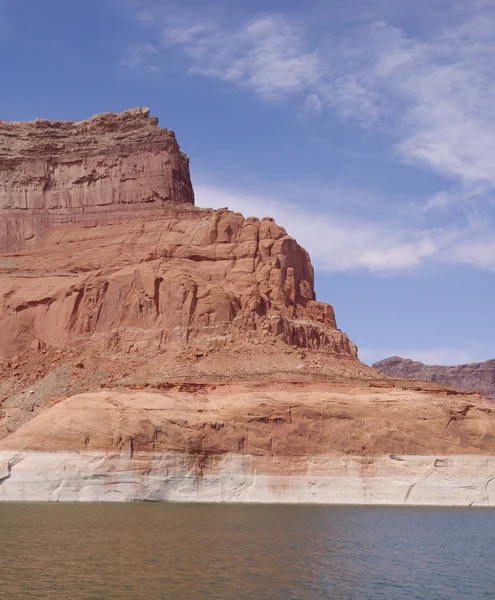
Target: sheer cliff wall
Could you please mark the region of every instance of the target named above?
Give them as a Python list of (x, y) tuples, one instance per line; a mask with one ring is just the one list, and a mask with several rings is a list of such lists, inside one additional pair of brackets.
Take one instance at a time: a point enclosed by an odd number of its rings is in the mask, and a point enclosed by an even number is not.
[(79, 122), (36, 121), (28, 123), (11, 123), (0, 120), (0, 251), (13, 251), (39, 245), (44, 232), (54, 224), (72, 222), (87, 222), (99, 216), (131, 211), (149, 210), (177, 205), (194, 205), (194, 194), (190, 180), (188, 159), (180, 150), (173, 132), (158, 127), (158, 119), (149, 116), (149, 109), (141, 108), (118, 114), (107, 113)]
[[(215, 211), (195, 207), (187, 157), (180, 150), (173, 132), (158, 127), (158, 119), (150, 117), (148, 109), (136, 109), (119, 114), (106, 113), (81, 122), (36, 121), (29, 123), (0, 123), (0, 253), (0, 356), (9, 357), (32, 347), (75, 348), (89, 346), (110, 352), (159, 354), (195, 346), (199, 354), (226, 345), (278, 341), (286, 346), (324, 351), (330, 356), (355, 360), (356, 348), (337, 327), (332, 306), (315, 301), (313, 269), (308, 253), (271, 218), (244, 217), (224, 209)], [(245, 346), (238, 346), (236, 356), (247, 356)], [(280, 353), (273, 352), (273, 363), (281, 364)]]

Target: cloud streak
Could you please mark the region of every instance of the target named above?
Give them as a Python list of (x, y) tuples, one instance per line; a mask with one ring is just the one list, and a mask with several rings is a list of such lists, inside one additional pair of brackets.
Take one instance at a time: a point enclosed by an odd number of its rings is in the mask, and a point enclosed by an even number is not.
[[(261, 216), (268, 211), (289, 229), (310, 250), (317, 268), (336, 270), (365, 269), (375, 272), (393, 272), (428, 263), (456, 263), (495, 271), (494, 211), (495, 171), (491, 165), (495, 154), (495, 72), (492, 59), (495, 42), (495, 4), (479, 0), (468, 3), (426, 0), (408, 11), (422, 22), (414, 31), (384, 14), (344, 20), (334, 27), (319, 27), (310, 19), (303, 20), (280, 13), (255, 14), (243, 20), (230, 15), (227, 21), (221, 11), (200, 12), (144, 10), (142, 2), (136, 18), (142, 27), (156, 35), (155, 43), (132, 46), (121, 64), (132, 70), (147, 68), (149, 58), (164, 60), (166, 53), (179, 50), (190, 74), (215, 79), (251, 92), (269, 103), (298, 102), (298, 114), (314, 115), (317, 119), (338, 115), (341, 120), (353, 120), (377, 135), (387, 135), (398, 159), (406, 163), (419, 164), (450, 180), (445, 190), (415, 204), (417, 219), (399, 215), (378, 221), (339, 213), (308, 211), (295, 201), (290, 207), (273, 197), (212, 186), (199, 186), (197, 196), (203, 205), (224, 206)], [(348, 207), (354, 206), (350, 189)], [(423, 7), (429, 19), (421, 20)]]
[(120, 66), (129, 70), (134, 70), (141, 69), (150, 72), (156, 72), (161, 70), (155, 65), (146, 64), (149, 57), (155, 57), (160, 54), (155, 46), (149, 43), (144, 43), (142, 44), (137, 44), (133, 45), (128, 48), (124, 57), (120, 62)]
[(324, 36), (283, 14), (264, 14), (253, 17), (236, 29), (223, 26), (220, 20), (204, 19), (184, 15), (163, 27), (162, 38), (166, 44), (180, 49), (188, 60), (191, 73), (219, 79), (250, 90), (264, 99), (280, 101), (300, 96), (304, 111), (322, 114), (325, 110), (337, 112), (342, 118), (352, 118), (369, 127), (379, 123), (395, 133), (397, 154), (404, 160), (423, 164), (467, 187), (478, 186), (495, 187), (495, 171), (491, 165), (495, 149), (495, 81), (492, 57), (494, 48), (495, 10), (490, 3), (473, 3), (470, 11), (464, 10), (449, 28), (434, 27), (428, 34), (414, 37), (399, 27), (383, 21), (374, 21)]
[(162, 36), (166, 44), (178, 46), (191, 61), (190, 72), (219, 79), (248, 88), (267, 100), (280, 100), (285, 97), (315, 87), (320, 77), (320, 58), (318, 52), (308, 50), (303, 29), (281, 15), (268, 14), (252, 19), (234, 31), (223, 27), (211, 20), (190, 21), (183, 18), (164, 27)]
[(217, 208), (228, 206), (232, 210), (241, 212), (246, 216), (273, 216), (303, 246), (309, 251), (315, 268), (327, 271), (365, 270), (376, 273), (392, 273), (426, 264), (464, 264), (495, 271), (495, 244), (490, 229), (478, 222), (473, 222), (470, 227), (464, 228), (411, 229), (403, 226), (400, 221), (395, 219), (375, 221), (323, 211), (308, 210), (293, 202), (281, 200), (277, 198), (242, 190), (231, 189), (208, 184), (200, 184), (195, 186), (198, 206)]

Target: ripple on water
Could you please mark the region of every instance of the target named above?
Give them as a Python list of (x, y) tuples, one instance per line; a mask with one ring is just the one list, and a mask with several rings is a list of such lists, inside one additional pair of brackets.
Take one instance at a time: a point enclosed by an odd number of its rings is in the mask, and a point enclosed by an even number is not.
[(444, 600), (495, 598), (495, 513), (489, 509), (397, 508), (383, 507), (139, 504), (26, 504), (0, 504), (0, 528), (2, 543), (0, 558), (0, 598), (57, 600), (158, 599), (189, 600), (201, 598), (218, 600), (393, 599)]

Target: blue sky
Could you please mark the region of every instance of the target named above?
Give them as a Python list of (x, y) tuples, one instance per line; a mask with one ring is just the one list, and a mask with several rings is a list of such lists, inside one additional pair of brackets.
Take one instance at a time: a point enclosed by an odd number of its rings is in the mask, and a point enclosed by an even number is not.
[(310, 252), (316, 271), (318, 299), (334, 304), (339, 325), (359, 345), (361, 358), (369, 363), (395, 353), (430, 363), (453, 364), (495, 357), (495, 321), (492, 316), (495, 287), (495, 76), (495, 2), (491, 0), (304, 0), (225, 1), (91, 0), (70, 3), (65, 0), (0, 0), (0, 120), (81, 119), (96, 113), (148, 105), (164, 127), (175, 130), (182, 148), (189, 156), (198, 205), (236, 209), (246, 215), (273, 216)]

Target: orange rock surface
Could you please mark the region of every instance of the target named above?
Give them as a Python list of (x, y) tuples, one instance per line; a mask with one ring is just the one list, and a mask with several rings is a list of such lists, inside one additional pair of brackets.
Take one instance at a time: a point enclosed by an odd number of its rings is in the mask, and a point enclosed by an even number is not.
[[(172, 370), (189, 358), (204, 359), (214, 352), (227, 353), (227, 361), (203, 361), (197, 375), (244, 377), (261, 371), (307, 370), (306, 355), (299, 353), (287, 362), (281, 353), (300, 351), (316, 353), (313, 361), (316, 369), (343, 367), (370, 374), (370, 370), (356, 360), (356, 346), (337, 328), (332, 307), (315, 300), (313, 270), (307, 252), (270, 218), (245, 218), (238, 213), (195, 208), (187, 158), (179, 149), (173, 133), (158, 127), (146, 108), (121, 113), (100, 115), (79, 123), (68, 122), (0, 123), (0, 212), (4, 229), (0, 234), (0, 246), (9, 251), (0, 256), (0, 354), (4, 365), (26, 364), (32, 353), (53, 355), (53, 350), (110, 358), (121, 355), (124, 363), (134, 355), (141, 357), (139, 372), (158, 362)], [(258, 352), (259, 344), (278, 345), (274, 352)]]
[(149, 109), (141, 108), (118, 114), (106, 113), (81, 122), (53, 122), (40, 120), (30, 123), (11, 123), (0, 120), (0, 252), (40, 246), (43, 234), (53, 225), (74, 222), (90, 225), (118, 212), (135, 212), (172, 204), (194, 205), (194, 196), (189, 175), (189, 160), (180, 152), (173, 132), (158, 128), (158, 119), (149, 117)]
[(206, 465), (208, 457), (229, 453), (262, 457), (293, 457), (295, 469), (298, 457), (324, 455), (376, 456), (393, 454), (404, 455), (492, 455), (495, 451), (495, 407), (491, 401), (463, 395), (452, 398), (440, 392), (429, 394), (412, 390), (365, 388), (346, 384), (272, 383), (171, 385), (166, 391), (105, 391), (74, 396), (49, 409), (0, 443), (0, 450), (72, 451), (137, 452), (165, 453), (179, 452), (191, 455)]
[(104, 114), (79, 123), (38, 122), (26, 124), (0, 122), (0, 426), (1, 449), (175, 451), (201, 455), (230, 452), (287, 456), (341, 453), (361, 455), (391, 453), (487, 453), (495, 451), (491, 403), (473, 396), (458, 395), (444, 386), (385, 378), (358, 360), (356, 347), (337, 326), (332, 306), (315, 300), (313, 269), (307, 252), (271, 218), (247, 217), (226, 210), (196, 209), (186, 156), (180, 152), (173, 133), (160, 128), (145, 108), (119, 114)]

